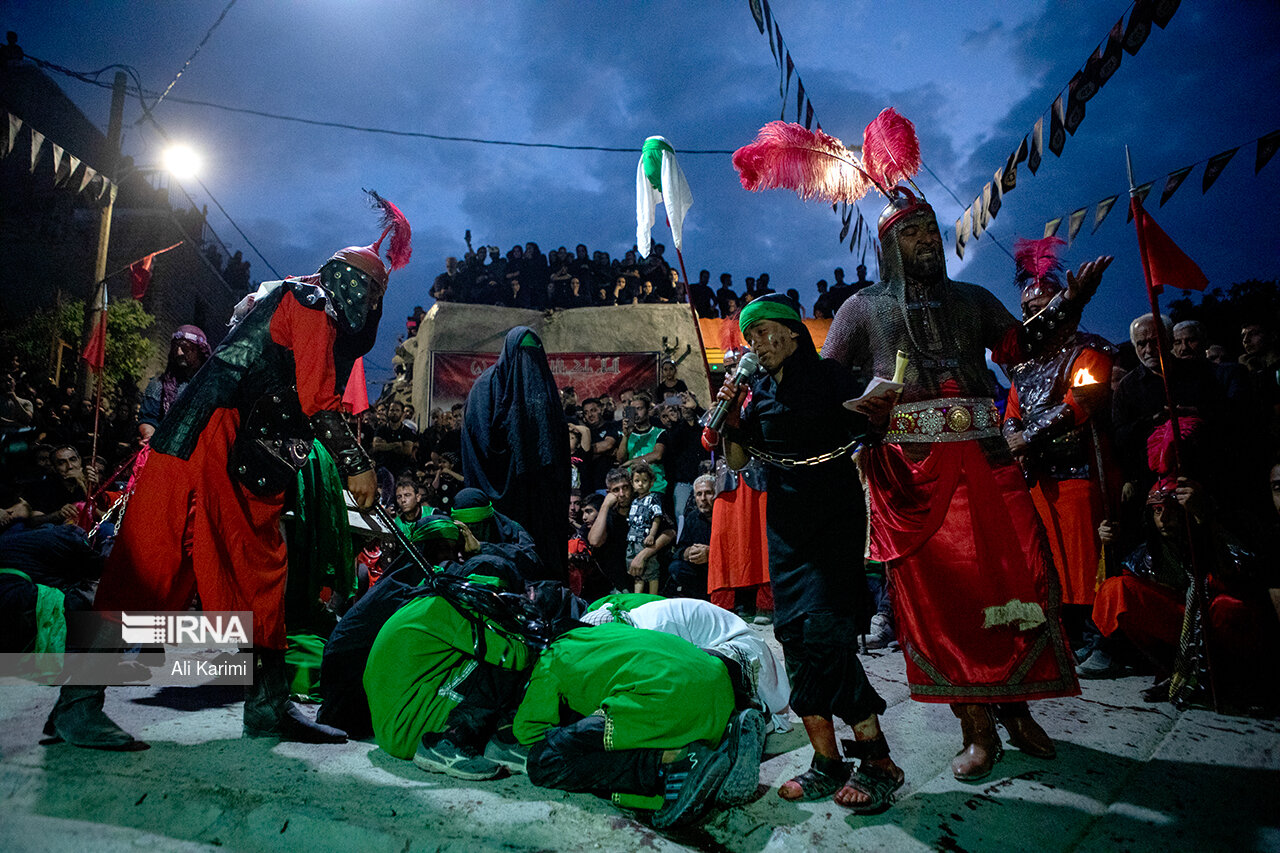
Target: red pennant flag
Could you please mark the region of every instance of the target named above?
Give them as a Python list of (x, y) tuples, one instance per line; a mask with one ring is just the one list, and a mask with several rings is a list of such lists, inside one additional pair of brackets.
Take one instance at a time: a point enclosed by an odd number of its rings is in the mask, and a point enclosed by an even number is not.
[(350, 407), (351, 413), (357, 415), (370, 408), (362, 357), (355, 360), (351, 373), (344, 390), (342, 401), (345, 407)]
[(131, 284), (131, 294), (134, 299), (142, 299), (146, 293), (152, 278), (152, 269), (155, 257), (180, 246), (184, 241), (180, 241), (170, 246), (152, 253), (142, 258), (130, 265), (129, 269)]
[(94, 326), (81, 356), (91, 371), (98, 372), (102, 371), (105, 363), (106, 339), (106, 323), (107, 315), (105, 309), (98, 313)]
[(1141, 200), (1134, 197), (1131, 201), (1131, 209), (1135, 222), (1143, 265), (1149, 290), (1154, 294), (1161, 294), (1164, 284), (1182, 289), (1204, 291), (1209, 281), (1197, 264), (1186, 255), (1158, 225), (1143, 208)]
[(155, 252), (130, 265), (129, 269), (131, 285), (131, 291), (133, 299), (142, 299), (145, 295), (152, 277), (152, 269)]

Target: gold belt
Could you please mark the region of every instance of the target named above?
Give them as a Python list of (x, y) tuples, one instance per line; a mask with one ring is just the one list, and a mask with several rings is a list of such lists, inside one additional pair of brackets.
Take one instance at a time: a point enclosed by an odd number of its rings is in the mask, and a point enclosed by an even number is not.
[(889, 429), (884, 440), (895, 443), (966, 441), (1001, 436), (999, 412), (990, 398), (939, 398), (895, 405), (891, 412)]

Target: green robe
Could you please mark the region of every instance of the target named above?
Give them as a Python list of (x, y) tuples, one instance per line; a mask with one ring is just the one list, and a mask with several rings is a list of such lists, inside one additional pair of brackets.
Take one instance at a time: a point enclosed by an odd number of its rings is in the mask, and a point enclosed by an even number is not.
[(549, 730), (562, 724), (562, 706), (584, 716), (599, 714), (605, 717), (605, 749), (614, 750), (644, 748), (677, 749), (697, 740), (718, 744), (734, 709), (734, 695), (725, 664), (680, 637), (618, 624), (605, 624), (571, 631), (556, 640), (534, 668), (529, 687), (515, 717), (514, 734), (526, 746), (544, 738)]
[(422, 735), (444, 731), (450, 713), (464, 698), (455, 690), (476, 667), (478, 661), (511, 670), (526, 670), (535, 656), (526, 644), (489, 626), (484, 629), (484, 656), (476, 655), (472, 621), (458, 612), (449, 602), (440, 597), (430, 596), (409, 601), (384, 624), (373, 644), (363, 678), (377, 744), (387, 753), (406, 760), (413, 758)]

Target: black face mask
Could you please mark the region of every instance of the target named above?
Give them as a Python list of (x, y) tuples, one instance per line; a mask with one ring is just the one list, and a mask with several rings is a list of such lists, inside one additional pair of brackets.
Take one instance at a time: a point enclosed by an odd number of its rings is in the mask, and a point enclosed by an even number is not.
[(376, 288), (371, 277), (356, 267), (338, 260), (331, 260), (322, 266), (319, 272), (322, 287), (330, 297), (339, 329), (346, 334), (355, 334), (362, 330), (370, 314), (371, 304)]

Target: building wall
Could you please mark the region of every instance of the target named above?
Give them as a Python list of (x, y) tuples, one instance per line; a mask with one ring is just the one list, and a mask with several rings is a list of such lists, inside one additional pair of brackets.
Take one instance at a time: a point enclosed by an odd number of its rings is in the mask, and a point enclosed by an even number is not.
[(526, 325), (539, 334), (548, 353), (585, 352), (666, 352), (678, 361), (677, 374), (705, 406), (710, 398), (705, 362), (693, 315), (687, 305), (654, 304), (583, 308), (545, 312), (495, 306), (437, 302), (426, 314), (417, 332), (412, 383), (412, 403), (420, 414), (419, 423), (424, 425), (430, 393), (430, 354), (435, 351), (499, 353), (506, 334), (514, 326)]

